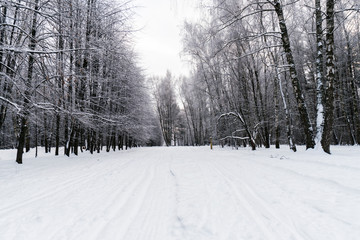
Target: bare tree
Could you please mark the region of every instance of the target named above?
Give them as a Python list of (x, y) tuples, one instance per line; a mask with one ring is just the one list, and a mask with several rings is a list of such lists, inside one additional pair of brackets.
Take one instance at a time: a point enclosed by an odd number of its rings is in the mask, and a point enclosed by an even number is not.
[(84, 151), (84, 147), (91, 152), (100, 152), (103, 146), (113, 149), (147, 144), (149, 138), (157, 139), (151, 135), (156, 133), (157, 124), (148, 99), (149, 93), (145, 87), (145, 77), (137, 64), (137, 55), (132, 51), (131, 31), (131, 6), (129, 1), (120, 1), (116, 3), (111, 1), (81, 0), (66, 0), (34, 1), (13, 0), (9, 1), (1, 1), (1, 34), (0, 38), (1, 82), (0, 98), (1, 108), (1, 140), (0, 147), (10, 147), (6, 143), (16, 143), (18, 149), (17, 162), (22, 164), (22, 155), (24, 147), (28, 149), (39, 144), (45, 147), (47, 153), (55, 146), (55, 155), (59, 155), (59, 148), (64, 146), (64, 153), (68, 156), (73, 153), (77, 155), (79, 150)]
[(156, 85), (154, 95), (156, 102), (156, 106), (162, 132), (163, 136), (166, 146), (171, 146), (173, 142), (176, 145), (176, 135), (177, 121), (179, 117), (180, 110), (178, 105), (176, 101), (176, 96), (174, 91), (173, 82), (172, 84), (173, 79), (171, 73), (168, 71), (165, 77), (161, 79), (159, 83), (155, 83)]

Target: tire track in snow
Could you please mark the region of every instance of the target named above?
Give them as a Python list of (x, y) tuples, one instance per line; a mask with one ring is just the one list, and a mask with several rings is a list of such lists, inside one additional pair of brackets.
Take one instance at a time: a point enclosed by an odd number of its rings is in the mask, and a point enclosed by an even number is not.
[(180, 215), (179, 210), (180, 199), (179, 190), (179, 181), (177, 175), (178, 174), (175, 174), (173, 169), (169, 165), (169, 172), (171, 176), (173, 184), (174, 189), (175, 207), (175, 222), (172, 230), (172, 234), (178, 239), (184, 239), (185, 237), (186, 227), (184, 223), (183, 219)]
[[(239, 216), (246, 217), (244, 218), (250, 217), (253, 221), (250, 222), (255, 222), (257, 227), (260, 228), (260, 229), (264, 236), (266, 240), (277, 240), (281, 239), (281, 237), (273, 234), (270, 227), (263, 223), (263, 219), (260, 218), (247, 199), (245, 199), (245, 196), (240, 193), (237, 188), (232, 182), (229, 178), (228, 178), (220, 171), (210, 163), (208, 163), (208, 168), (211, 169), (217, 173), (221, 178), (224, 182), (226, 187), (230, 193), (235, 193), (231, 196), (235, 199), (235, 203), (234, 205), (238, 210), (238, 212), (240, 212)], [(226, 239), (226, 235), (224, 239)]]
[[(146, 169), (140, 178), (134, 183), (129, 186), (127, 191), (121, 193), (113, 197), (113, 203), (108, 206), (110, 206), (109, 211), (111, 211), (111, 214), (109, 214), (108, 224), (102, 226), (100, 231), (94, 239), (103, 239), (101, 238), (110, 239), (115, 237), (108, 236), (110, 230), (119, 228), (113, 227), (119, 222), (120, 231), (117, 231), (116, 235), (116, 239), (125, 239), (123, 238), (126, 234), (128, 228), (135, 219), (140, 210), (150, 186), (154, 178), (154, 166), (149, 166), (150, 169)], [(126, 216), (127, 221), (119, 221), (119, 216)]]
[[(0, 208), (0, 215), (8, 213), (12, 211), (16, 211), (33, 203), (39, 202), (41, 200), (45, 198), (52, 197), (58, 193), (69, 191), (69, 187), (78, 185), (78, 188), (82, 188), (85, 183), (92, 181), (98, 177), (102, 176), (105, 173), (101, 172), (96, 172), (90, 171), (79, 175), (81, 172), (74, 170), (74, 174), (76, 174), (76, 177), (70, 177), (64, 182), (49, 183), (47, 187), (52, 187), (50, 188), (45, 188), (33, 195), (28, 198), (25, 202), (15, 203), (2, 208)], [(121, 164), (120, 167), (124, 166), (131, 162), (129, 159), (127, 162)], [(58, 180), (55, 176), (53, 180)]]
[[(245, 214), (243, 208), (239, 206), (239, 202), (237, 198), (232, 196), (230, 188), (223, 184), (223, 176), (221, 175), (199, 159), (191, 158), (182, 161), (178, 165), (178, 169), (171, 169), (175, 176), (179, 176), (177, 180), (180, 189), (179, 193), (176, 215), (176, 220), (177, 224), (174, 225), (174, 235), (176, 239), (183, 240), (202, 239), (207, 240), (212, 239), (216, 240), (235, 239), (249, 239), (246, 237), (253, 237), (253, 233), (257, 231), (255, 226), (251, 224), (252, 232), (246, 222), (254, 222), (252, 218)], [(195, 196), (188, 196), (190, 192)], [(248, 219), (251, 221), (244, 221)]]
[[(310, 164), (324, 167), (331, 168), (332, 168), (336, 170), (342, 169), (343, 170), (353, 172), (360, 172), (360, 168), (359, 168), (355, 166), (350, 166), (338, 164), (333, 164), (322, 161), (310, 160), (303, 160), (288, 158), (285, 157), (285, 161), (290, 162), (297, 164), (305, 164), (303, 163)], [(277, 158), (280, 156), (282, 155), (271, 155), (270, 158)], [(280, 160), (282, 160), (281, 157), (280, 158)]]
[[(175, 168), (174, 161), (174, 160), (171, 154), (170, 157), (169, 171), (173, 188), (175, 204), (174, 212), (175, 222), (172, 227), (172, 235), (176, 237), (178, 239), (184, 239), (185, 235), (186, 227), (179, 213), (180, 195), (179, 189), (180, 185), (179, 184), (179, 180), (177, 174), (174, 169)], [(180, 230), (180, 231), (177, 230), (181, 229)]]
[[(73, 206), (76, 203), (80, 204), (79, 209), (75, 209), (75, 213), (69, 216), (73, 215), (66, 224), (62, 224), (60, 229), (58, 228), (53, 231), (53, 239), (103, 239), (101, 238), (94, 238), (94, 233), (103, 231), (104, 235), (110, 231), (106, 229), (111, 222), (117, 221), (116, 213), (114, 213), (114, 209), (119, 206), (120, 202), (129, 205), (133, 196), (137, 200), (136, 192), (140, 185), (147, 182), (149, 170), (153, 167), (153, 163), (145, 164), (149, 161), (143, 161), (148, 155), (143, 154), (130, 159), (124, 164), (111, 164), (112, 162), (106, 162), (110, 165), (100, 165), (96, 171), (99, 175), (91, 179), (84, 185), (80, 186), (79, 192), (75, 189), (68, 189), (67, 194), (56, 200), (57, 202), (66, 201), (70, 198)], [(90, 200), (88, 205), (81, 204), (80, 200), (84, 199), (85, 196), (91, 196), (90, 192), (95, 193), (94, 197)], [(117, 215), (122, 217), (123, 222), (119, 226), (128, 220), (124, 214), (120, 213)], [(78, 200), (74, 202), (73, 194), (77, 195)], [(70, 210), (68, 208), (65, 214), (69, 215)], [(117, 230), (120, 227), (115, 227), (109, 229)], [(129, 211), (125, 209), (124, 213)], [(113, 239), (111, 236), (107, 239)], [(84, 191), (83, 187), (87, 188)]]
[[(132, 165), (138, 161), (132, 159), (123, 164), (105, 166), (106, 168), (98, 169), (98, 176), (89, 180), (86, 185), (93, 187), (86, 189), (84, 192), (84, 185), (78, 186), (81, 190), (80, 194), (86, 196), (87, 196), (86, 191), (94, 192), (94, 186), (97, 193), (103, 193), (95, 195), (91, 200), (91, 204), (83, 208), (72, 221), (67, 223), (67, 225), (57, 230), (52, 239), (67, 239), (70, 237), (58, 238), (66, 229), (79, 229), (72, 239), (91, 239), (91, 236), (86, 238), (82, 237), (88, 232), (89, 225), (93, 225), (101, 220), (104, 221), (107, 216), (106, 212), (110, 212), (117, 199), (121, 199), (121, 197), (133, 183), (133, 177), (137, 175), (125, 176), (125, 174)], [(71, 189), (67, 194), (62, 196), (63, 201), (65, 201), (73, 195), (77, 193), (78, 189)], [(104, 189), (106, 189), (106, 185), (109, 181), (113, 184), (113, 188), (106, 191), (111, 193), (111, 195), (104, 195)], [(113, 180), (118, 180), (117, 176), (121, 176), (121, 183), (117, 184), (114, 184)], [(103, 180), (103, 183), (99, 186), (95, 186), (99, 178)], [(89, 211), (94, 209), (98, 210), (91, 215), (89, 219)], [(86, 219), (87, 224), (84, 224), (84, 219)], [(96, 182), (93, 184), (87, 184), (91, 182)], [(95, 225), (94, 228), (98, 228), (98, 225)], [(112, 179), (105, 179), (110, 177), (111, 175)], [(102, 210), (100, 213), (98, 209)], [(106, 169), (110, 167), (110, 169)]]
[[(241, 204), (254, 220), (261, 229), (265, 235), (267, 240), (277, 240), (281, 239), (286, 240), (292, 239), (297, 240), (302, 240), (309, 239), (297, 231), (295, 227), (290, 225), (283, 220), (270, 208), (266, 202), (256, 195), (249, 185), (242, 181), (237, 182), (237, 186), (228, 176), (236, 177), (227, 171), (225, 173), (215, 166), (216, 162), (213, 162), (212, 168), (224, 179), (228, 187), (235, 193), (236, 197)], [(285, 236), (284, 231), (288, 233)]]
[(176, 204), (175, 195), (175, 191), (173, 181), (173, 176), (170, 171), (172, 168), (172, 151), (165, 150), (159, 152), (151, 157), (146, 155), (155, 167), (154, 173), (155, 177), (149, 187), (146, 196), (146, 201), (144, 201), (139, 212), (136, 217), (135, 221), (132, 222), (123, 238), (123, 239), (142, 240), (156, 240), (163, 239), (169, 240), (174, 238), (171, 236), (172, 224), (176, 216), (175, 209)]
[[(341, 225), (343, 229), (358, 228), (356, 211), (350, 214), (354, 214), (353, 221), (347, 217), (348, 213), (343, 214), (342, 210), (344, 206), (355, 206), (359, 201), (359, 196), (353, 192), (353, 188), (343, 188), (341, 184), (330, 182), (326, 180), (322, 180), (315, 177), (305, 175), (289, 169), (258, 162), (258, 160), (254, 160), (243, 159), (248, 163), (254, 163), (256, 169), (262, 173), (261, 177), (268, 183), (270, 183), (279, 190), (287, 195), (288, 200), (284, 201), (289, 209), (295, 216), (302, 217), (302, 219), (294, 219), (290, 218), (288, 219), (295, 228), (298, 224), (302, 229), (302, 234), (309, 237), (306, 232), (313, 231), (317, 229), (323, 229), (324, 233), (330, 238), (334, 237), (332, 233), (336, 233), (336, 229)], [(292, 182), (278, 182), (284, 179), (288, 179)], [(312, 220), (316, 224), (307, 224)], [(351, 208), (346, 212), (352, 212)], [(292, 185), (301, 183), (301, 185)], [(325, 222), (327, 225), (321, 224)], [(289, 205), (290, 201), (293, 204)], [(298, 223), (295, 224), (294, 220)], [(248, 176), (246, 179), (250, 179)]]
[(216, 239), (213, 231), (208, 226), (210, 218), (208, 216), (212, 214), (212, 210), (208, 207), (211, 200), (211, 192), (206, 184), (207, 182), (202, 174), (201, 169), (192, 156), (187, 157), (185, 152), (182, 157), (178, 156), (170, 157), (172, 165), (169, 169), (169, 176), (171, 176), (172, 180), (173, 191), (175, 196), (175, 204), (173, 221), (174, 221), (171, 232), (174, 238), (179, 240), (194, 239)]
[[(161, 197), (161, 193), (159, 188), (164, 183), (160, 180), (164, 175), (164, 170), (160, 165), (157, 159), (154, 164), (152, 162), (153, 167), (151, 180), (147, 183), (146, 190), (143, 195), (143, 201), (138, 206), (136, 211), (133, 215), (132, 220), (128, 224), (127, 230), (121, 237), (121, 239), (136, 239), (140, 240), (145, 239), (152, 239), (157, 240), (164, 224), (164, 222), (162, 222), (164, 215), (160, 210), (165, 207), (164, 201), (167, 199)], [(165, 172), (167, 168), (165, 165)], [(164, 188), (167, 190), (169, 188)], [(138, 230), (141, 228), (141, 231)]]
[[(213, 168), (207, 163), (208, 164), (204, 164), (202, 161), (202, 165), (197, 161), (196, 160), (197, 165), (198, 165), (204, 180), (207, 184), (206, 185), (208, 192), (211, 192), (211, 194), (209, 197), (209, 201), (210, 203), (212, 198), (211, 196), (218, 197), (216, 196), (220, 193), (214, 190), (211, 190), (209, 183), (214, 182), (212, 181), (214, 180), (209, 177), (209, 170), (213, 170)], [(236, 219), (235, 217), (229, 225), (227, 231), (224, 229), (222, 230), (226, 232), (221, 232), (221, 235), (218, 234), (216, 237), (217, 239), (222, 240), (231, 239), (231, 234), (235, 233), (234, 232), (233, 229), (237, 227), (238, 221), (237, 217)], [(236, 198), (231, 197), (226, 200), (231, 201), (232, 205), (228, 204), (231, 206), (236, 210), (231, 213), (236, 216), (241, 216), (243, 212), (241, 208), (238, 204), (238, 202)], [(218, 215), (217, 213), (215, 214), (211, 214), (214, 216)], [(204, 166), (208, 166), (205, 170)], [(218, 175), (219, 175), (217, 171), (216, 173)]]
[[(161, 158), (155, 169), (155, 177), (152, 182), (147, 193), (146, 201), (143, 204), (139, 213), (136, 217), (136, 221), (133, 221), (124, 238), (125, 239), (143, 240), (144, 239), (149, 240), (168, 239), (168, 234), (172, 217), (173, 216), (172, 211), (174, 209), (175, 201), (173, 191), (173, 186), (171, 181), (172, 175), (168, 173), (170, 166), (168, 159)], [(168, 214), (170, 210), (172, 214)], [(138, 231), (141, 227), (142, 231)]]
[(257, 161), (258, 160), (246, 160), (245, 158), (246, 161), (260, 165), (269, 168), (277, 170), (290, 175), (299, 177), (306, 181), (313, 183), (312, 184), (317, 183), (315, 184), (320, 184), (323, 186), (324, 184), (330, 187), (339, 189), (340, 191), (345, 192), (351, 194), (360, 194), (360, 189), (358, 189), (346, 186), (333, 180), (326, 179), (324, 178), (320, 178), (309, 175), (304, 174), (288, 168), (275, 165), (272, 165)]

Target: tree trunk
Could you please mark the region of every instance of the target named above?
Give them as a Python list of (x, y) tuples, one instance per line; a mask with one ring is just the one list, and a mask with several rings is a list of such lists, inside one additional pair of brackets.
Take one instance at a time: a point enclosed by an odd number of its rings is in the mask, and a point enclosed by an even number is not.
[[(28, 119), (30, 104), (31, 93), (32, 83), (32, 78), (35, 58), (34, 57), (34, 53), (29, 53), (28, 62), (28, 67), (26, 84), (26, 88), (24, 94), (24, 104), (21, 117), (21, 127), (19, 140), (18, 145), (16, 162), (22, 165), (23, 148), (25, 144), (26, 133), (28, 130), (28, 122), (27, 124)], [(31, 37), (29, 45), (29, 50), (35, 50), (36, 46), (37, 21), (37, 16), (39, 8), (38, 4), (40, 0), (35, 0), (35, 5), (32, 18), (32, 22), (30, 35)]]
[(351, 109), (352, 117), (354, 124), (354, 128), (355, 136), (354, 144), (356, 144), (360, 143), (360, 120), (359, 101), (359, 97), (357, 89), (357, 82), (356, 84), (357, 75), (355, 70), (355, 66), (353, 66), (354, 61), (353, 61), (352, 57), (353, 53), (351, 45), (350, 38), (348, 31), (347, 31), (344, 23), (345, 19), (341, 21), (343, 21), (343, 25), (344, 33), (346, 38), (347, 54), (347, 58), (348, 78), (351, 94)]
[(59, 154), (60, 137), (60, 114), (58, 113), (56, 113), (56, 122), (55, 139), (55, 156), (58, 156)]
[(74, 154), (77, 155), (78, 155), (78, 152), (80, 133), (81, 130), (79, 126), (76, 126), (76, 129), (74, 129), (75, 133), (74, 146)]
[(330, 154), (330, 146), (332, 137), (332, 133), (334, 116), (334, 91), (335, 67), (334, 44), (334, 4), (335, 4), (334, 0), (327, 0), (326, 23), (327, 28), (326, 39), (326, 59), (327, 59), (326, 63), (327, 73), (325, 81), (325, 100), (324, 127), (321, 144), (325, 152)]
[[(1, 26), (2, 24), (6, 23), (7, 11), (7, 7), (5, 4), (2, 8), (0, 19), (0, 24), (1, 28), (0, 35), (0, 47), (4, 45), (5, 41), (5, 36), (6, 34), (5, 27)], [(0, 111), (0, 131), (2, 127), (2, 126), (5, 121), (7, 109), (7, 104), (1, 104)], [(0, 51), (0, 72), (3, 72), (3, 67), (5, 60), (5, 58), (3, 62), (3, 51)], [(3, 92), (5, 93), (7, 89), (5, 86)], [(0, 94), (1, 92), (3, 90), (0, 90)], [(0, 81), (4, 81), (3, 79)]]
[(70, 156), (70, 150), (73, 148), (74, 138), (76, 131), (76, 123), (72, 122), (71, 125), (69, 138), (68, 136), (66, 144), (65, 150), (66, 148), (65, 155), (67, 155), (69, 158)]
[(290, 112), (288, 108), (286, 99), (282, 86), (281, 78), (280, 73), (278, 68), (276, 66), (277, 82), (279, 87), (280, 93), (281, 98), (283, 103), (283, 108), (284, 108), (287, 126), (287, 136), (289, 147), (289, 148), (295, 152), (296, 152), (296, 146), (293, 137), (293, 127), (292, 120)]
[(25, 148), (26, 152), (29, 152), (30, 150), (31, 145), (30, 130), (29, 126), (27, 126), (25, 137)]
[(17, 154), (16, 161), (18, 164), (22, 164), (23, 163), (22, 160), (23, 151), (25, 142), (25, 135), (27, 127), (26, 118), (22, 117), (21, 120), (21, 125), (20, 134), (18, 142)]
[(115, 129), (113, 133), (112, 131), (112, 137), (111, 135), (112, 141), (111, 139), (112, 147), (113, 151), (116, 151), (116, 136)]
[(60, 110), (64, 102), (64, 108), (65, 106), (65, 88), (64, 69), (65, 71), (64, 62), (64, 52), (63, 54), (64, 47), (65, 41), (64, 43), (63, 28), (63, 10), (62, 1), (58, 1), (58, 11), (59, 13), (57, 27), (58, 27), (58, 31), (57, 46), (59, 51), (57, 54), (57, 61), (56, 68), (58, 77), (58, 81), (57, 84), (59, 93), (61, 93), (58, 100), (58, 105), (59, 107), (56, 114), (56, 121), (55, 142), (56, 140), (55, 147), (55, 156), (59, 155), (60, 139), (60, 119), (61, 121)]
[(280, 148), (280, 134), (279, 117), (279, 99), (278, 92), (279, 86), (279, 82), (276, 77), (274, 81), (274, 96), (275, 114), (275, 148), (278, 149)]
[(128, 135), (126, 132), (125, 137), (125, 150), (129, 149), (128, 148)]
[(65, 123), (64, 130), (64, 140), (65, 138), (64, 147), (64, 155), (70, 156), (69, 155), (69, 150), (68, 152), (70, 138), (69, 131), (69, 121), (68, 114), (65, 114), (64, 125)]
[(316, 45), (317, 49), (316, 62), (316, 74), (315, 78), (316, 78), (317, 101), (317, 110), (316, 127), (316, 131), (315, 142), (316, 146), (320, 145), (322, 138), (323, 131), (324, 125), (324, 118), (323, 93), (324, 95), (323, 86), (323, 48), (322, 33), (323, 35), (322, 23), (321, 0), (315, 0), (316, 16)]
[(276, 15), (277, 13), (281, 34), (282, 44), (284, 49), (287, 61), (289, 65), (290, 72), (290, 76), (292, 81), (293, 90), (297, 103), (298, 110), (300, 115), (300, 118), (306, 139), (306, 149), (314, 148), (315, 144), (313, 136), (313, 129), (311, 125), (310, 120), (304, 97), (301, 88), (300, 83), (297, 72), (295, 67), (295, 63), (291, 48), (290, 41), (282, 7), (279, 0), (274, 0), (274, 4)]
[(120, 133), (118, 137), (118, 149), (121, 150), (119, 149), (123, 150), (123, 142), (124, 136), (123, 138), (123, 133)]
[(100, 152), (102, 148), (102, 135), (100, 132), (98, 137), (97, 144), (97, 153), (101, 153)]

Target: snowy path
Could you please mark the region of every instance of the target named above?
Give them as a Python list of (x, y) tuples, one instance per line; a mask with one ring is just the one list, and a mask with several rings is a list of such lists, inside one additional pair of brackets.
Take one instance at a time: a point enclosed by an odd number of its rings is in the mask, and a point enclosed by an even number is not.
[(179, 148), (141, 148), (128, 151), (95, 155), (84, 154), (77, 158), (54, 157), (42, 156), (36, 159), (24, 159), (24, 166), (18, 166), (11, 159), (14, 151), (0, 151), (0, 240), (20, 239), (33, 240), (49, 239), (104, 240), (243, 240), (358, 240), (360, 235), (360, 147), (334, 147), (334, 154), (330, 156), (313, 151), (292, 153), (284, 146), (282, 150), (268, 149), (261, 149), (254, 152), (247, 149), (236, 150), (216, 148), (212, 151), (205, 147), (181, 147)]

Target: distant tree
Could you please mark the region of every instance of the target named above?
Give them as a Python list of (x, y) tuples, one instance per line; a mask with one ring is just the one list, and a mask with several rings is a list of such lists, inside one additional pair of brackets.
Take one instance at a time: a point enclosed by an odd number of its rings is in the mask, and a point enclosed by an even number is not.
[(194, 145), (198, 146), (203, 145), (208, 141), (210, 137), (209, 134), (210, 128), (208, 120), (210, 114), (207, 102), (207, 97), (204, 93), (204, 89), (199, 86), (193, 81), (189, 79), (184, 78), (181, 87), (180, 91), (180, 95), (184, 111), (184, 117), (189, 138), (187, 144), (190, 145)]
[(173, 145), (171, 144), (176, 144), (176, 130), (178, 126), (178, 121), (180, 109), (177, 103), (176, 96), (174, 89), (173, 78), (170, 72), (168, 71), (165, 77), (158, 79), (160, 81), (155, 84), (154, 96), (156, 101), (156, 107), (163, 136), (164, 141), (167, 147)]

